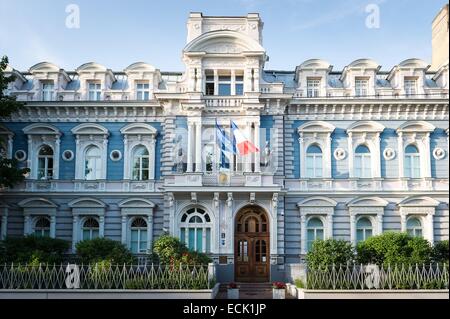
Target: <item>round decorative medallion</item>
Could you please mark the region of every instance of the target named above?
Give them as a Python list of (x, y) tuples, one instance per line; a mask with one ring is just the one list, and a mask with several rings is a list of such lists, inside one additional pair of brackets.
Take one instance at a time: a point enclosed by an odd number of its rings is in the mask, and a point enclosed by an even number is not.
[(391, 148), (387, 148), (383, 151), (383, 155), (386, 160), (391, 160), (395, 158), (396, 154), (395, 150), (394, 150)]
[(21, 162), (25, 160), (27, 156), (26, 152), (23, 150), (17, 150), (14, 155), (15, 159)]
[(444, 158), (446, 154), (445, 150), (441, 148), (438, 147), (433, 150), (433, 155), (436, 160), (440, 160)]
[(111, 151), (110, 155), (110, 159), (113, 161), (117, 161), (121, 160), (122, 156), (122, 155), (121, 151), (117, 150), (112, 150), (114, 151)]
[(74, 155), (73, 151), (69, 150), (65, 150), (62, 154), (62, 157), (64, 161), (69, 161), (73, 160), (74, 156)]
[(334, 152), (334, 156), (336, 160), (341, 160), (345, 159), (347, 154), (346, 155), (346, 151), (342, 148), (337, 148)]

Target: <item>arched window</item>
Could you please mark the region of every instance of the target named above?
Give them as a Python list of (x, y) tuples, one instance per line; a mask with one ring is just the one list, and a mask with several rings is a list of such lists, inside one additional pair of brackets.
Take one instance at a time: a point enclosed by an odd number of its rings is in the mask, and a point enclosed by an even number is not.
[(150, 164), (150, 157), (148, 149), (145, 146), (141, 145), (135, 148), (133, 152), (132, 180), (149, 180)]
[(54, 154), (53, 150), (50, 146), (46, 145), (44, 145), (39, 149), (38, 156), (38, 173), (37, 178), (45, 180), (46, 179), (52, 179), (53, 177), (54, 160), (53, 158)]
[(316, 217), (313, 217), (308, 221), (307, 226), (307, 248), (309, 252), (312, 248), (313, 242), (316, 240), (323, 240), (324, 238), (324, 227), (323, 223), (321, 219)]
[(208, 213), (202, 209), (198, 208), (193, 208), (188, 210), (182, 215), (180, 225), (180, 237), (181, 241), (185, 243), (189, 249), (201, 252), (209, 253), (211, 250), (211, 231), (212, 225), (210, 217)]
[(147, 223), (144, 218), (140, 217), (137, 217), (132, 221), (131, 226), (131, 234), (130, 247), (132, 252), (135, 253), (143, 253), (147, 252)]
[(320, 147), (316, 145), (312, 145), (308, 147), (306, 154), (306, 173), (308, 178), (321, 178), (323, 169), (322, 166), (323, 159), (322, 155), (322, 151)]
[(420, 178), (420, 154), (416, 146), (414, 145), (408, 145), (405, 150), (405, 154), (404, 173), (405, 177), (414, 178)]
[(371, 166), (371, 156), (370, 151), (368, 147), (364, 145), (360, 145), (356, 148), (355, 153), (355, 177), (360, 178), (370, 178), (372, 177)]
[(50, 235), (50, 221), (48, 218), (44, 217), (38, 217), (35, 222), (34, 229), (34, 235), (40, 237), (49, 237)]
[(422, 237), (422, 224), (418, 217), (412, 217), (407, 220), (407, 232), (410, 236), (415, 237)]
[(82, 240), (90, 240), (99, 237), (99, 222), (94, 218), (90, 217), (85, 220), (82, 226)]
[(86, 149), (85, 156), (85, 179), (88, 180), (93, 180), (100, 179), (101, 177), (102, 167), (101, 152), (99, 147), (92, 145)]
[(370, 219), (366, 217), (361, 217), (363, 218), (358, 219), (356, 226), (356, 236), (357, 242), (364, 241), (373, 235), (373, 228), (372, 223)]

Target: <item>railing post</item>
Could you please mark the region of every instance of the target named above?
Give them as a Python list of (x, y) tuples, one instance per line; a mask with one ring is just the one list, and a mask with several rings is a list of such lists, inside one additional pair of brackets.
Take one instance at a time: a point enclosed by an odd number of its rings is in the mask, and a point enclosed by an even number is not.
[(209, 263), (208, 266), (208, 286), (211, 281), (216, 279), (216, 265), (213, 263)]

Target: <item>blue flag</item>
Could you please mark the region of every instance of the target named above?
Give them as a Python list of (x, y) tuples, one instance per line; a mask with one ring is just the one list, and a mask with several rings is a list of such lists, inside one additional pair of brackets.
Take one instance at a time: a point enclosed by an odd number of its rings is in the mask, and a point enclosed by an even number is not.
[(230, 169), (230, 161), (226, 153), (230, 153), (235, 154), (234, 149), (235, 151), (235, 146), (234, 148), (233, 144), (222, 128), (218, 125), (217, 120), (216, 123), (216, 133), (217, 141), (219, 145), (221, 151), (220, 162), (220, 168), (229, 169)]

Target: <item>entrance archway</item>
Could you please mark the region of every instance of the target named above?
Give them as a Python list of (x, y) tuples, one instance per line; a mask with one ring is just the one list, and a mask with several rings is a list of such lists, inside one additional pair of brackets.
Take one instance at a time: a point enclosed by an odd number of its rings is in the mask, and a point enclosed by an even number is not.
[(269, 256), (270, 250), (270, 228), (268, 216), (262, 208), (256, 206), (254, 207), (244, 207), (237, 215), (235, 221), (234, 253), (235, 257), (235, 280), (239, 282), (268, 282), (270, 277), (270, 260)]

